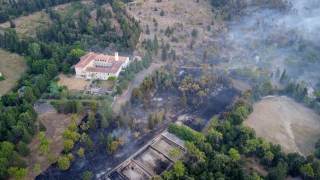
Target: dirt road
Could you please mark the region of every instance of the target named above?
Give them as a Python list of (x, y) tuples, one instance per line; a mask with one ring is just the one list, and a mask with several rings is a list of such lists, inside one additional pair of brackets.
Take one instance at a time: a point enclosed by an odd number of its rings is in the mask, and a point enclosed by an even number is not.
[(130, 99), (131, 98), (132, 90), (137, 87), (142, 83), (144, 79), (162, 66), (165, 64), (163, 63), (152, 63), (149, 68), (144, 70), (140, 72), (135, 76), (134, 80), (131, 81), (126, 91), (125, 91), (119, 96), (115, 99), (112, 105), (113, 112), (117, 115), (120, 111), (122, 106), (126, 104)]

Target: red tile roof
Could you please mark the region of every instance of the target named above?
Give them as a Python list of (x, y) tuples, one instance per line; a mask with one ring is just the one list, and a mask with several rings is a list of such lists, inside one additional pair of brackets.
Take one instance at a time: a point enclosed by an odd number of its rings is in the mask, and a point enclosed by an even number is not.
[(121, 61), (116, 61), (111, 65), (113, 66), (107, 67), (88, 67), (85, 69), (89, 72), (94, 72), (109, 73), (117, 73), (118, 71), (121, 67), (121, 65), (125, 62)]
[[(122, 64), (126, 62), (127, 57), (119, 56), (117, 57), (119, 57), (118, 61), (115, 60), (115, 56), (112, 56), (91, 52), (80, 58), (79, 64), (78, 62), (75, 66), (75, 68), (86, 68), (86, 71), (93, 72), (113, 73), (119, 72), (118, 71), (120, 67), (121, 69)], [(87, 67), (87, 65), (92, 61), (102, 61), (107, 63), (111, 63), (109, 67), (97, 67), (93, 66)]]
[[(91, 52), (81, 57), (79, 63), (78, 63), (74, 66), (77, 68), (83, 68), (87, 66), (91, 61), (98, 60), (106, 61), (112, 63), (110, 62), (115, 62), (115, 56), (111, 56), (102, 54), (94, 53), (95, 52)], [(128, 57), (119, 56), (119, 61), (125, 61), (127, 58)]]

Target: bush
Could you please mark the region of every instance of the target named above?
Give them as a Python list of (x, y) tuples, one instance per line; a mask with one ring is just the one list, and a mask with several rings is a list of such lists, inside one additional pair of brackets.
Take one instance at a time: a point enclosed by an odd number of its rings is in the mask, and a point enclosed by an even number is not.
[(74, 146), (74, 142), (72, 140), (68, 139), (66, 140), (64, 140), (64, 151), (66, 152), (70, 152), (68, 151), (72, 150), (73, 146)]
[(198, 143), (203, 142), (205, 140), (205, 136), (202, 134), (184, 125), (182, 125), (170, 124), (168, 129), (170, 133), (174, 134), (180, 138), (186, 141), (190, 141)]
[(85, 171), (82, 175), (82, 180), (91, 180), (93, 176), (93, 173), (89, 171)]
[(68, 170), (70, 166), (70, 161), (68, 157), (66, 156), (61, 156), (63, 157), (59, 157), (58, 160), (58, 165), (59, 169), (64, 170)]
[(5, 80), (4, 76), (1, 74), (0, 75), (0, 81)]
[(29, 155), (30, 154), (30, 150), (27, 145), (27, 144), (21, 141), (17, 144), (17, 151), (18, 151), (20, 155), (25, 156)]
[(10, 167), (8, 170), (8, 172), (10, 176), (11, 177), (12, 177), (17, 180), (18, 180), (22, 179), (21, 180), (25, 178), (27, 174), (27, 169), (23, 168), (14, 167)]
[(108, 79), (108, 81), (116, 81), (117, 77), (113, 76), (110, 76)]

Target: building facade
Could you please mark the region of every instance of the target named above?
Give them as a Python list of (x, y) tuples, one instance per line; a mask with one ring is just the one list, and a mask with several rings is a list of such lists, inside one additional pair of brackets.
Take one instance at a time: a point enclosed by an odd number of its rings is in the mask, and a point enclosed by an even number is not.
[(78, 78), (82, 78), (92, 80), (106, 80), (110, 77), (118, 77), (121, 71), (129, 65), (129, 57), (127, 57), (119, 56), (117, 52), (116, 52), (114, 56), (113, 56), (91, 52), (81, 57), (79, 63), (78, 62), (75, 66), (76, 76)]

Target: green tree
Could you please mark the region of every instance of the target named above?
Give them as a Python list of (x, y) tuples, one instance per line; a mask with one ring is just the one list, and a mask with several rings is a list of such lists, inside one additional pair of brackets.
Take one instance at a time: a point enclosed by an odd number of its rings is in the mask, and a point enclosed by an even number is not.
[(29, 54), (31, 57), (31, 58), (35, 59), (39, 59), (41, 56), (41, 48), (39, 44), (37, 43), (33, 43), (29, 44), (28, 50)]
[(264, 159), (269, 163), (271, 163), (274, 157), (274, 155), (271, 151), (267, 151), (264, 156)]
[(178, 161), (174, 164), (173, 169), (173, 171), (176, 177), (180, 178), (180, 177), (184, 176), (185, 172), (185, 168), (184, 164), (180, 161)]
[(230, 157), (235, 161), (241, 160), (240, 159), (240, 155), (238, 151), (239, 150), (237, 150), (233, 148), (231, 148), (228, 152)]
[(20, 180), (25, 178), (27, 174), (27, 169), (23, 168), (15, 167), (10, 167), (8, 170), (8, 172), (10, 176), (11, 177), (12, 177), (17, 180)]
[(79, 60), (79, 58), (85, 55), (85, 51), (79, 48), (74, 48), (76, 49), (72, 49), (69, 54), (70, 62), (70, 63), (74, 64), (75, 63)]
[(39, 132), (38, 136), (40, 143), (39, 147), (40, 151), (42, 154), (46, 154), (49, 153), (49, 149), (50, 143), (48, 139), (46, 137), (44, 132)]
[(30, 154), (30, 150), (27, 145), (27, 144), (21, 141), (17, 144), (17, 151), (18, 151), (20, 155), (25, 156), (29, 155)]
[(82, 180), (91, 180), (93, 177), (93, 173), (89, 171), (85, 171), (82, 175)]
[(64, 151), (67, 152), (71, 151), (74, 145), (74, 144), (73, 140), (68, 139), (64, 140), (64, 144), (63, 142), (64, 147)]
[(300, 167), (300, 169), (301, 175), (302, 173), (304, 177), (309, 178), (313, 178), (314, 176), (314, 172), (312, 166), (312, 164), (310, 163), (306, 164), (304, 164), (304, 165)]
[(268, 175), (268, 179), (277, 180), (282, 180), (286, 178), (288, 169), (288, 165), (287, 164), (283, 162), (279, 162), (276, 167), (274, 167), (270, 170)]
[(68, 157), (66, 156), (62, 156), (58, 158), (58, 165), (59, 169), (64, 170), (68, 170), (70, 166), (70, 161)]
[(78, 156), (81, 158), (83, 158), (85, 154), (85, 152), (84, 148), (80, 147), (77, 152)]
[(41, 168), (40, 164), (36, 163), (38, 164), (35, 164), (33, 168), (33, 172), (37, 175), (41, 173)]
[(111, 143), (107, 143), (107, 151), (110, 155), (111, 154), (115, 153), (118, 148), (120, 144), (119, 145), (119, 141), (115, 140), (114, 139)]

